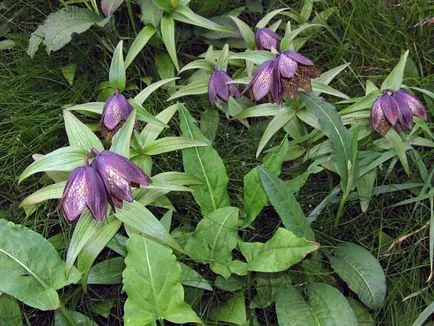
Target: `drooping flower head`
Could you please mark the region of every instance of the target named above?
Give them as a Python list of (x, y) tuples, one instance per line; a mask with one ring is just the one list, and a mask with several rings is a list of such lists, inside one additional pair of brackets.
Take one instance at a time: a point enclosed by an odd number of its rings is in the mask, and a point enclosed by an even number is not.
[(75, 221), (82, 213), (87, 206), (92, 215), (96, 220), (101, 221), (105, 218), (107, 211), (107, 192), (102, 179), (94, 169), (88, 165), (88, 158), (86, 157), (85, 162), (85, 166), (75, 168), (68, 178), (60, 202), (60, 207), (61, 207), (65, 217), (70, 222)]
[(101, 9), (103, 13), (106, 17), (111, 16), (112, 16), (117, 9), (121, 6), (124, 1), (125, 0), (112, 0), (108, 1), (106, 0), (102, 0), (101, 5)]
[(132, 107), (124, 95), (120, 94), (119, 90), (116, 90), (115, 94), (108, 98), (103, 108), (100, 124), (105, 138), (110, 139), (113, 134), (117, 131), (128, 118), (132, 111), (133, 111)]
[(245, 89), (250, 92), (252, 99), (258, 101), (267, 95), (270, 102), (277, 103), (282, 103), (284, 94), (290, 98), (294, 97), (298, 88), (308, 91), (312, 91), (311, 78), (317, 78), (319, 74), (311, 61), (295, 51), (285, 51), (276, 56), (273, 60), (269, 60), (263, 63), (256, 71), (252, 79)]
[(222, 101), (227, 102), (230, 96), (239, 97), (240, 93), (235, 84), (231, 83), (233, 80), (225, 71), (216, 69), (211, 75), (209, 80), (208, 87), (208, 91), (209, 99), (210, 103), (214, 105), (217, 99), (219, 99)]
[(371, 125), (380, 135), (384, 136), (392, 125), (399, 130), (406, 129), (411, 129), (413, 126), (413, 116), (416, 116), (424, 120), (427, 120), (428, 116), (425, 108), (418, 98), (411, 93), (403, 89), (400, 89), (395, 92), (391, 90), (384, 90), (383, 94), (378, 97), (374, 103), (371, 112), (371, 117), (370, 121)]
[(116, 153), (109, 151), (104, 151), (100, 152), (96, 149), (92, 149), (92, 152), (95, 158), (91, 165), (101, 177), (108, 192), (110, 201), (117, 207), (122, 207), (122, 201), (125, 200), (129, 202), (133, 201), (132, 192), (130, 186), (137, 186), (141, 185), (146, 186), (150, 184), (150, 178), (136, 165), (126, 158)]
[(269, 51), (274, 48), (274, 49), (278, 49), (280, 42), (283, 38), (269, 28), (261, 28), (256, 32), (255, 36), (257, 49), (260, 50), (267, 50)]

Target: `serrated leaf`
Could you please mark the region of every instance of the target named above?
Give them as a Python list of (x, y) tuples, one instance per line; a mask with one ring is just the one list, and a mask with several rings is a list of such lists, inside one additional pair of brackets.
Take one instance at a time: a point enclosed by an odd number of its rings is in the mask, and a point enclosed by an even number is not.
[(275, 174), (261, 166), (257, 168), (258, 170), (263, 186), (271, 203), (278, 214), (284, 225), (287, 229), (299, 237), (305, 237), (312, 240), (314, 239), (314, 234), (301, 208), (294, 195), (284, 182), (278, 178)]
[(156, 155), (160, 154), (188, 148), (209, 146), (210, 143), (199, 140), (183, 137), (165, 137), (156, 140), (149, 144), (143, 148), (143, 153), (147, 155)]
[(126, 84), (126, 71), (123, 54), (123, 41), (120, 41), (116, 47), (115, 51), (114, 51), (111, 63), (109, 75), (110, 86), (114, 89), (118, 89), (120, 91), (124, 91)]
[(129, 295), (124, 307), (125, 312), (124, 319), (125, 325), (144, 325), (152, 323), (159, 319), (165, 319), (174, 323), (181, 323), (192, 322), (201, 323), (200, 319), (187, 303), (184, 302), (184, 292), (180, 282), (181, 278), (181, 267), (177, 262), (172, 250), (157, 243), (151, 240), (138, 235), (132, 234), (126, 245), (127, 245), (128, 254), (125, 260), (126, 266), (123, 275), (124, 290)]
[(0, 281), (0, 291), (10, 295), (30, 306), (42, 310), (50, 310), (57, 309), (60, 303), (56, 290), (63, 288), (65, 286), (78, 281), (81, 275), (75, 268), (68, 279), (65, 275), (65, 265), (50, 242), (37, 233), (20, 225), (0, 219), (0, 264), (2, 271), (2, 277)]
[(65, 110), (63, 111), (65, 126), (65, 128), (70, 146), (81, 148), (86, 151), (89, 151), (93, 148), (100, 150), (100, 151), (104, 149), (102, 143), (98, 138), (87, 126), (74, 116), (71, 112)]
[(22, 326), (23, 324), (22, 322), (23, 318), (20, 307), (16, 300), (11, 296), (5, 293), (0, 293), (0, 324), (6, 326)]
[(210, 214), (205, 216), (198, 224), (195, 231), (188, 240), (185, 248), (187, 253), (195, 260), (210, 264), (211, 269), (215, 272), (227, 278), (230, 274), (229, 270), (227, 266), (232, 259), (231, 251), (236, 247), (237, 241), (238, 209), (234, 207), (224, 207), (216, 210)]
[(19, 178), (18, 183), (20, 183), (25, 179), (34, 174), (39, 172), (54, 171), (70, 171), (79, 166), (84, 165), (84, 159), (88, 152), (80, 148), (74, 147), (63, 147), (51, 152), (29, 165), (22, 173)]
[(146, 25), (137, 35), (130, 47), (127, 54), (125, 61), (125, 69), (127, 69), (134, 60), (138, 54), (142, 51), (150, 39), (152, 38), (156, 31), (155, 27), (154, 27), (150, 25)]
[(409, 49), (402, 54), (400, 59), (398, 63), (391, 72), (386, 78), (381, 85), (381, 90), (390, 89), (395, 91), (399, 89), (400, 88), (403, 81), (407, 58), (409, 53)]
[[(267, 195), (262, 185), (261, 179), (260, 179), (257, 167), (255, 167), (243, 178), (244, 188), (244, 200), (243, 200), (246, 217), (242, 227), (250, 225), (266, 204), (268, 199)], [(287, 138), (284, 138), (280, 145), (265, 157), (263, 166), (278, 176), (281, 170), (281, 166), (287, 154), (288, 148), (288, 143)]]
[(300, 292), (295, 288), (290, 288), (282, 290), (277, 297), (276, 306), (276, 311), (279, 325), (298, 325), (309, 326), (336, 325), (357, 326), (358, 324), (353, 311), (343, 295), (335, 288), (329, 285), (321, 283), (312, 283), (307, 286), (307, 293), (308, 301), (306, 302)]
[(147, 209), (142, 205), (136, 201), (132, 202), (133, 203), (124, 202), (122, 209), (117, 209), (115, 216), (125, 224), (139, 232), (143, 235), (150, 238), (172, 247), (181, 252), (183, 251), (179, 244), (174, 240), (155, 216)]
[(239, 241), (239, 247), (248, 264), (247, 268), (249, 271), (264, 272), (278, 272), (286, 270), (293, 265), (301, 261), (305, 256), (319, 248), (319, 244), (315, 242), (307, 240), (304, 238), (298, 237), (293, 233), (283, 228), (278, 228), (275, 234), (271, 239), (264, 243), (257, 242), (253, 243)]
[(60, 49), (70, 42), (74, 33), (80, 34), (89, 29), (92, 25), (96, 24), (102, 26), (108, 22), (108, 18), (103, 18), (90, 10), (72, 6), (68, 6), (48, 16), (42, 25), (41, 25), (32, 33), (29, 44), (28, 53), (31, 57), (33, 57), (42, 41), (46, 47), (47, 54)]
[[(224, 164), (217, 151), (210, 146), (206, 147), (187, 149), (183, 150), (183, 164), (186, 172), (200, 179), (203, 184), (196, 186), (192, 186), (194, 198), (201, 208), (202, 215), (206, 215), (221, 207), (229, 206), (229, 197), (227, 191), (228, 178)], [(201, 133), (200, 129), (196, 126), (195, 121), (186, 108), (182, 105), (179, 110), (180, 118), (180, 126), (183, 136), (189, 138), (203, 141), (207, 141), (206, 137)]]
[(224, 302), (219, 304), (210, 311), (210, 318), (215, 321), (219, 322), (225, 322), (237, 325), (245, 325), (247, 320), (246, 311), (245, 298), (243, 293), (239, 293), (231, 297)]
[(353, 291), (357, 293), (361, 301), (367, 306), (372, 309), (379, 309), (384, 301), (386, 293), (386, 281), (383, 269), (375, 257), (367, 250), (357, 245), (350, 243), (344, 243), (337, 246), (332, 255), (329, 256), (332, 267), (338, 274), (349, 286)]

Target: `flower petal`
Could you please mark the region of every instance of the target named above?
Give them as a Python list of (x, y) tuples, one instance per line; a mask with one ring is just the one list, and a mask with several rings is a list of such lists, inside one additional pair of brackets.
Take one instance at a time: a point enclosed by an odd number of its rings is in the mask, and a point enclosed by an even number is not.
[(398, 93), (402, 101), (405, 101), (412, 112), (412, 114), (424, 120), (428, 119), (427, 111), (422, 103), (416, 96), (409, 92), (403, 89), (400, 89), (394, 93)]
[(114, 95), (107, 100), (105, 106), (104, 104), (101, 120), (102, 124), (109, 130), (114, 130), (124, 120), (122, 111), (122, 107), (124, 103), (119, 97), (121, 95)]
[(106, 189), (100, 175), (96, 172), (94, 168), (90, 167), (86, 167), (86, 173), (89, 195), (87, 205), (92, 215), (96, 220), (101, 221), (106, 217), (107, 213), (107, 194)]
[(214, 105), (216, 100), (217, 94), (216, 90), (214, 86), (214, 81), (213, 83), (215, 72), (213, 72), (210, 77), (208, 84), (208, 92), (209, 100), (212, 105)]
[(89, 194), (88, 189), (85, 170), (85, 167), (78, 167), (73, 170), (71, 174), (68, 178), (65, 187), (60, 203), (61, 208), (66, 219), (70, 222), (75, 221), (81, 214), (86, 207)]
[(314, 65), (313, 62), (296, 51), (289, 50), (282, 53), (294, 60), (300, 64), (308, 66), (312, 66)]
[(277, 67), (278, 73), (281, 77), (286, 78), (293, 78), (297, 69), (298, 65), (296, 61), (283, 54), (279, 54), (275, 60), (277, 61)]
[(273, 60), (269, 60), (264, 63), (259, 67), (254, 76), (252, 80), (247, 87), (247, 88), (251, 87), (252, 93), (255, 101), (258, 101), (268, 94), (271, 90), (274, 80), (274, 64)]
[(381, 108), (390, 124), (395, 126), (400, 116), (400, 112), (398, 108), (398, 105), (395, 99), (391, 96), (387, 94), (383, 94), (380, 98), (380, 104)]
[(273, 48), (277, 49), (280, 43), (281, 38), (278, 34), (271, 30), (267, 28), (262, 28), (257, 31), (255, 36), (256, 44), (258, 50), (270, 50)]

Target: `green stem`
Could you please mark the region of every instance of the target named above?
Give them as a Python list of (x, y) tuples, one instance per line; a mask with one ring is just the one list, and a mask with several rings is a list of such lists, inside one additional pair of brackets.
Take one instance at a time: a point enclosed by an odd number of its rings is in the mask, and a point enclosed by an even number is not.
[(59, 309), (65, 319), (70, 326), (77, 326), (76, 322), (73, 319), (70, 313), (69, 312), (61, 302), (60, 303)]
[(338, 211), (336, 215), (335, 222), (335, 228), (337, 228), (340, 222), (340, 220), (342, 216), (345, 203), (347, 200), (350, 192), (351, 191), (347, 190), (343, 193), (339, 206)]
[(136, 36), (138, 34), (137, 27), (135, 22), (134, 15), (131, 4), (131, 1), (126, 1), (128, 12), (129, 17), (133, 28), (133, 30)]
[(163, 318), (159, 319), (159, 324), (160, 326), (164, 326), (165, 324), (165, 323)]

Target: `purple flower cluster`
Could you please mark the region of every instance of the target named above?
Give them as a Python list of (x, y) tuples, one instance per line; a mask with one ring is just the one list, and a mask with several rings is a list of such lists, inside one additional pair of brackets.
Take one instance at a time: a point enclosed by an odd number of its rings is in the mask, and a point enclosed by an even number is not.
[(64, 215), (69, 222), (75, 221), (87, 207), (96, 220), (101, 221), (106, 217), (108, 202), (115, 210), (115, 207), (122, 207), (123, 199), (129, 202), (133, 201), (131, 186), (149, 185), (151, 179), (142, 170), (125, 157), (110, 151), (104, 151), (100, 152), (95, 149), (91, 150), (95, 158), (90, 166), (86, 156), (85, 165), (74, 169), (68, 178), (66, 184), (60, 203)]
[(294, 51), (286, 51), (277, 55), (273, 60), (269, 60), (263, 63), (256, 71), (246, 90), (250, 93), (250, 97), (256, 101), (258, 101), (267, 96), (269, 101), (273, 103), (282, 103), (284, 95), (293, 98), (296, 94), (298, 88), (308, 91), (312, 91), (311, 78), (315, 78), (320, 75), (311, 61), (302, 55)]
[(428, 118), (426, 109), (416, 96), (409, 92), (403, 89), (396, 90), (398, 91), (385, 90), (376, 100), (373, 105), (371, 113), (371, 125), (380, 135), (384, 136), (392, 125), (399, 130), (406, 129), (411, 129), (413, 126), (413, 115), (425, 120)]

